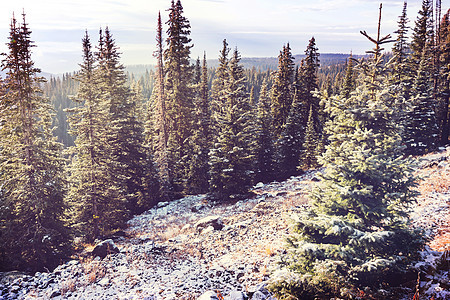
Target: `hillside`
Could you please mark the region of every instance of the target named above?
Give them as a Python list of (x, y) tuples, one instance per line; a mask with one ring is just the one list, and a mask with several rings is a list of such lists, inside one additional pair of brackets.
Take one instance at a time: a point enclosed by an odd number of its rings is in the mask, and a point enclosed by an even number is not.
[[(268, 184), (258, 184), (253, 188), (254, 196), (234, 203), (220, 204), (212, 203), (203, 195), (190, 196), (168, 203), (161, 203), (156, 207), (130, 220), (126, 231), (120, 236), (112, 237), (108, 255), (104, 259), (90, 255), (94, 245), (81, 245), (84, 249), (79, 256), (47, 273), (37, 273), (32, 276), (13, 272), (1, 274), (0, 299), (194, 299), (203, 294), (202, 299), (246, 299), (271, 299), (265, 285), (277, 259), (277, 254), (284, 252), (284, 240), (291, 230), (292, 216), (309, 205), (307, 195), (320, 170), (307, 172), (301, 176), (291, 178), (283, 182), (275, 182)], [(416, 267), (426, 276), (422, 277), (421, 292), (436, 299), (449, 299), (450, 293), (448, 284), (449, 274), (448, 263), (439, 269), (438, 263), (443, 251), (449, 247), (450, 241), (450, 147), (446, 150), (425, 156), (419, 160), (417, 175), (424, 179), (418, 187), (420, 194), (417, 205), (413, 209), (412, 216), (414, 225), (423, 228), (430, 238), (429, 247), (423, 253), (425, 260)], [(402, 290), (407, 299), (412, 299), (414, 281), (410, 288)]]

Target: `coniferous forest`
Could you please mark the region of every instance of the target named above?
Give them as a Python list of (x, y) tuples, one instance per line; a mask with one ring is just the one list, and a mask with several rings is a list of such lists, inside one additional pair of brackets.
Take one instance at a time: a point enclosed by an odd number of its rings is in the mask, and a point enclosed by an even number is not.
[(7, 43), (8, 51), (2, 57), (1, 66), (5, 75), (0, 79), (0, 271), (20, 270), (31, 272), (54, 269), (77, 252), (74, 240), (93, 243), (123, 232), (130, 218), (146, 211), (161, 202), (169, 202), (189, 195), (207, 194), (207, 201), (219, 205), (251, 197), (254, 184), (282, 181), (313, 169), (323, 170), (309, 197), (312, 204), (300, 214), (288, 239), (287, 251), (280, 256), (280, 275), (270, 282), (270, 290), (281, 299), (328, 299), (335, 296), (351, 299), (360, 291), (373, 296), (387, 279), (394, 283), (401, 274), (410, 274), (426, 242), (422, 232), (410, 227), (408, 209), (415, 202), (418, 180), (413, 172), (415, 157), (429, 153), (449, 144), (450, 52), (450, 10), (441, 14), (440, 1), (424, 0), (416, 20), (408, 21), (406, 1), (399, 14), (397, 31), (382, 35), (383, 20), (373, 24), (378, 33), (370, 37), (361, 27), (361, 39), (367, 40), (367, 53), (323, 62), (313, 33), (305, 49), (292, 49), (289, 43), (280, 46), (276, 68), (264, 66), (245, 68), (239, 49), (230, 47), (226, 39), (218, 47), (219, 58), (213, 67), (208, 66), (207, 54), (200, 58), (191, 57), (191, 27), (180, 0), (172, 1), (163, 24), (161, 14), (155, 22), (156, 66), (138, 75), (128, 71), (121, 61), (121, 51), (114, 38), (114, 28), (102, 28), (94, 35), (88, 31), (81, 37), (82, 53), (78, 71), (45, 80), (33, 60), (34, 41), (24, 12), (20, 18), (12, 17)]

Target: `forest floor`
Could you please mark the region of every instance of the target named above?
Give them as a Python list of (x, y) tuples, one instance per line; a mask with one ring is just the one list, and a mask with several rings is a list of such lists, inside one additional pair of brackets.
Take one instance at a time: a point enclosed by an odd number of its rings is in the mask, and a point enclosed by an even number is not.
[[(254, 196), (247, 199), (223, 204), (210, 203), (205, 195), (190, 196), (168, 203), (161, 203), (156, 207), (131, 219), (123, 236), (113, 239), (119, 253), (108, 254), (104, 259), (88, 255), (94, 245), (84, 245), (84, 251), (72, 260), (58, 267), (52, 272), (37, 273), (32, 276), (15, 272), (0, 274), (0, 300), (16, 299), (195, 299), (203, 294), (202, 299), (222, 299), (245, 299), (244, 294), (251, 299), (271, 299), (265, 287), (271, 271), (278, 259), (278, 254), (285, 252), (285, 239), (292, 231), (292, 216), (308, 206), (308, 194), (317, 178), (317, 170), (284, 181), (267, 184), (257, 184), (253, 189)], [(446, 270), (439, 265), (443, 252), (450, 247), (450, 147), (442, 151), (422, 157), (418, 163), (417, 175), (423, 179), (418, 186), (419, 197), (412, 213), (413, 224), (424, 229), (429, 239), (429, 246), (423, 253), (423, 262), (416, 266), (426, 274), (421, 283), (422, 299), (450, 299), (448, 261)]]

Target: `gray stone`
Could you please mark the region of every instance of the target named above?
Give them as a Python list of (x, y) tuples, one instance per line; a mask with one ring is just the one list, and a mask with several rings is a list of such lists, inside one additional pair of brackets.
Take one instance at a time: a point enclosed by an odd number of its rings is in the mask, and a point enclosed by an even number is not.
[(215, 229), (213, 230), (221, 230), (224, 226), (222, 221), (220, 217), (218, 216), (208, 216), (210, 217), (206, 217), (198, 221), (194, 226), (197, 230), (205, 228), (211, 226)]
[(116, 245), (114, 243), (112, 239), (108, 239), (97, 244), (94, 248), (91, 254), (95, 257), (100, 257), (101, 259), (105, 258), (108, 254), (115, 253), (119, 253), (120, 251)]

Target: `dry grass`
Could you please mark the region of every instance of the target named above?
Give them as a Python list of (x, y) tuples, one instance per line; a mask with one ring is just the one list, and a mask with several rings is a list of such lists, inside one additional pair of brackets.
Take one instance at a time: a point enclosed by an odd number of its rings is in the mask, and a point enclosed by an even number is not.
[(417, 189), (422, 196), (426, 195), (426, 194), (434, 192), (439, 193), (444, 193), (449, 191), (450, 187), (450, 169), (427, 168), (429, 169), (421, 170), (419, 175), (424, 179), (420, 181)]
[(103, 278), (106, 274), (106, 267), (102, 266), (100, 261), (96, 261), (91, 259), (87, 259), (83, 262), (83, 266), (85, 277), (87, 283), (90, 284), (97, 282), (99, 279)]
[(71, 279), (64, 281), (61, 283), (60, 290), (62, 296), (63, 296), (69, 292), (74, 292), (76, 289), (77, 288), (76, 281), (75, 279)]
[(275, 255), (275, 251), (273, 246), (271, 245), (266, 245), (265, 248), (265, 252), (267, 256), (271, 257)]

